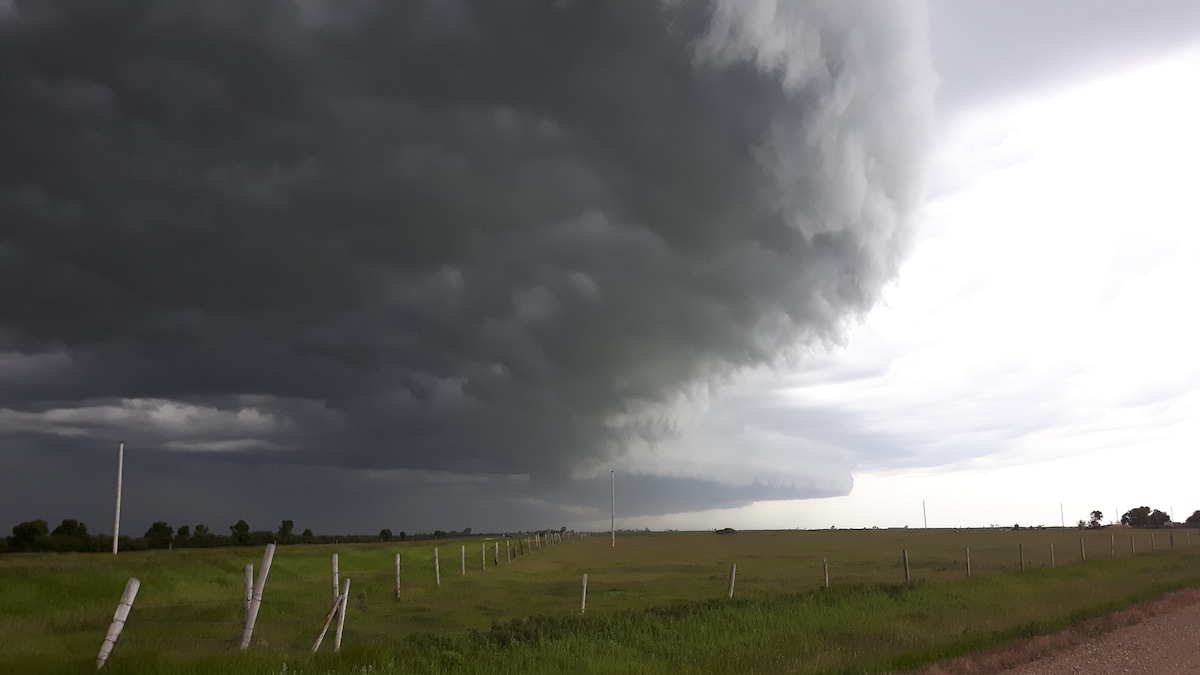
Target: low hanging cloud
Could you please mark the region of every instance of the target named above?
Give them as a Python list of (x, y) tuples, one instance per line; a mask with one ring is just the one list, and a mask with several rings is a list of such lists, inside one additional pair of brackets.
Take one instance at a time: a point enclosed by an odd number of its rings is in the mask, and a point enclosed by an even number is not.
[[(933, 87), (924, 9), (912, 4), (721, 2), (428, 2), (13, 3), (0, 14), (0, 436), (19, 439), (21, 463), (80, 434), (95, 445), (119, 438), (155, 451), (242, 463), (529, 478), (560, 506), (573, 503), (562, 481), (656, 444), (686, 438), (676, 405), (749, 367), (774, 364), (819, 341), (838, 339), (844, 321), (871, 308), (905, 252), (911, 213), (918, 198)], [(808, 480), (755, 490), (752, 483), (644, 507), (649, 513), (815, 493)]]

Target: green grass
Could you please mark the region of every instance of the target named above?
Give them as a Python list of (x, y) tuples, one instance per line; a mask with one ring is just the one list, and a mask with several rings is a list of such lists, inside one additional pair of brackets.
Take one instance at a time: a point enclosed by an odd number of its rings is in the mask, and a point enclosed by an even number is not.
[[(1147, 533), (1137, 532), (1137, 557), (1130, 557), (1129, 533), (1117, 534), (1113, 557), (1108, 532), (1053, 531), (915, 530), (639, 534), (620, 537), (614, 550), (606, 537), (571, 540), (504, 562), (481, 571), (480, 540), (439, 541), (443, 585), (434, 585), (432, 543), (278, 547), (252, 647), (239, 653), (245, 564), (261, 562), (262, 549), (233, 548), (106, 554), (12, 554), (0, 557), (0, 672), (47, 673), (89, 671), (127, 578), (136, 576), (143, 582), (127, 626), (105, 670), (114, 673), (181, 672), (289, 673), (704, 672), (892, 672), (1058, 628), (1173, 589), (1200, 584), (1200, 540), (1189, 548), (1181, 531), (1170, 549), (1168, 532)], [(331, 603), (330, 554), (336, 551), (351, 588), (342, 652), (332, 653), (332, 630), (317, 657), (307, 654)], [(394, 554), (404, 559), (401, 598), (394, 597)], [(579, 617), (581, 575), (589, 574), (587, 616)], [(738, 564), (735, 599), (725, 598), (730, 563)], [(905, 584), (901, 551), (908, 550), (913, 583)], [(459, 574), (459, 546), (467, 545), (467, 574)], [(823, 557), (829, 559), (831, 588), (823, 589)], [(970, 546), (973, 577), (965, 578), (965, 548)], [(1089, 562), (1080, 565), (1079, 537), (1084, 536)], [(1026, 568), (1019, 571), (1018, 543), (1024, 545)]]

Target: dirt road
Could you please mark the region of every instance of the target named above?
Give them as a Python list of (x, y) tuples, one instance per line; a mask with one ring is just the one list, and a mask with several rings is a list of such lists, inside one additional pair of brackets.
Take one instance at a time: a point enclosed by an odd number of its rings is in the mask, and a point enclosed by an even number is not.
[(1134, 606), (1107, 616), (1090, 620), (1070, 629), (1051, 635), (1028, 640), (997, 650), (946, 662), (922, 671), (924, 675), (986, 674), (1029, 675), (1147, 675), (1200, 674), (1200, 589), (1188, 589), (1170, 594), (1162, 599)]

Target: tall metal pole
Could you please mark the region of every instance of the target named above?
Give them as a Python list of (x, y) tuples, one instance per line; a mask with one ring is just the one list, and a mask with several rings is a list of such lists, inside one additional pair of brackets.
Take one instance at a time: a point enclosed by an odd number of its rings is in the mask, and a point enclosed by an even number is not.
[(116, 499), (112, 548), (112, 552), (115, 556), (118, 552), (118, 544), (121, 504), (123, 468), (123, 442), (119, 442), (118, 466), (116, 492)]
[(615, 470), (610, 472), (610, 476), (612, 495), (611, 528), (611, 546), (615, 548)]

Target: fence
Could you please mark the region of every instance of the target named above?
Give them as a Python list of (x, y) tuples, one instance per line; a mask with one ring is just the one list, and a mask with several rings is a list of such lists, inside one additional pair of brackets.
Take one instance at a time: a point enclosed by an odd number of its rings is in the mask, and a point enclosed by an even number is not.
[[(1190, 531), (1139, 532), (1051, 531), (994, 532), (976, 531), (783, 532), (737, 534), (725, 537), (699, 534), (625, 536), (613, 550), (604, 542), (564, 547), (561, 554), (547, 556), (539, 552), (565, 540), (556, 535), (468, 542), (393, 549), (375, 545), (324, 556), (308, 547), (301, 556), (281, 547), (263, 590), (249, 649), (288, 653), (312, 649), (319, 633), (336, 621), (350, 639), (396, 639), (410, 633), (485, 626), (492, 621), (540, 613), (609, 611), (661, 603), (665, 598), (687, 600), (879, 582), (933, 581), (979, 575), (1064, 567), (1115, 558), (1162, 554), (1190, 547)], [(156, 650), (182, 655), (239, 650), (249, 619), (245, 577), (239, 572), (218, 590), (229, 597), (184, 602), (156, 589), (149, 578), (126, 622), (113, 658), (120, 658), (121, 647), (152, 644)], [(341, 612), (332, 612), (338, 583)], [(353, 580), (350, 592), (343, 592), (346, 580)], [(455, 559), (450, 570), (444, 562)]]

